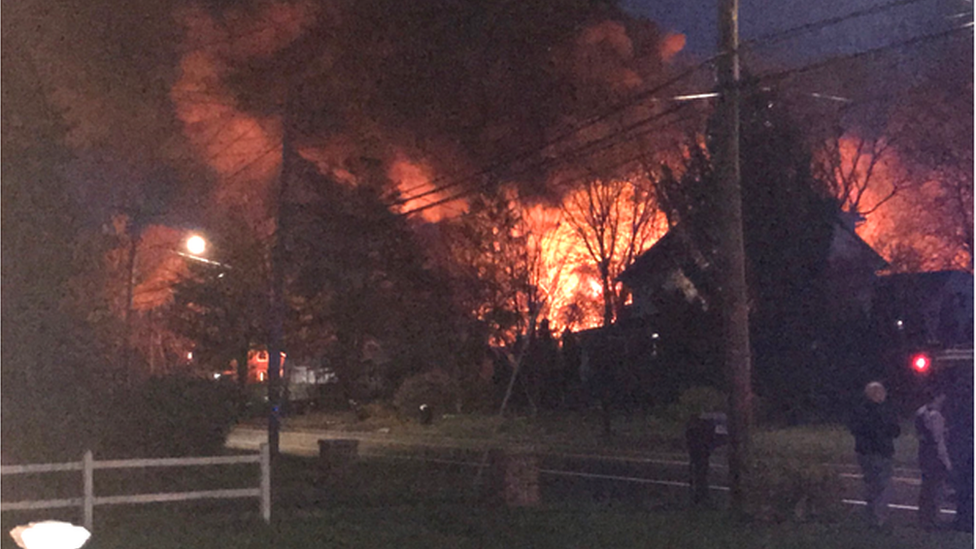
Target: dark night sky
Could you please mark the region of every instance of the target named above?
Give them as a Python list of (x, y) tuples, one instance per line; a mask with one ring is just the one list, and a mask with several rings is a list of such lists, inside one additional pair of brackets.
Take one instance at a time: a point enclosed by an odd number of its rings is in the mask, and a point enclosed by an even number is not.
[[(923, 34), (936, 32), (953, 23), (947, 16), (964, 11), (972, 12), (972, 3), (961, 0), (922, 0), (881, 13), (852, 20), (784, 43), (774, 49), (798, 60), (855, 52)], [(740, 0), (740, 35), (744, 40), (809, 22), (846, 14), (862, 9), (887, 3), (883, 0), (820, 0), (808, 1), (786, 0)], [(630, 12), (648, 17), (670, 30), (684, 33), (688, 39), (685, 51), (695, 55), (707, 55), (715, 52), (717, 37), (717, 0), (623, 0), (622, 5)]]

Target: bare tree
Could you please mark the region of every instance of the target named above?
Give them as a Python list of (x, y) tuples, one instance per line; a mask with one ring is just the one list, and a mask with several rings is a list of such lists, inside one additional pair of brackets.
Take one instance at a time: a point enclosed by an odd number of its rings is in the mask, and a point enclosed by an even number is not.
[(813, 169), (815, 176), (824, 183), (828, 192), (839, 200), (842, 208), (846, 211), (863, 215), (869, 215), (897, 195), (909, 182), (908, 177), (888, 170), (885, 178), (879, 177), (879, 173), (891, 155), (892, 139), (883, 136), (873, 139), (851, 135), (842, 135), (838, 133), (822, 142), (819, 149), (815, 154)]
[(593, 178), (568, 195), (562, 204), (563, 217), (596, 265), (600, 277), (604, 308), (604, 325), (609, 326), (613, 322), (615, 313), (626, 300), (616, 279), (649, 245), (665, 231), (665, 218), (658, 205), (649, 176), (638, 176), (627, 179), (607, 179)]
[(974, 247), (973, 188), (973, 125), (972, 76), (966, 79), (934, 83), (917, 87), (894, 114), (891, 131), (899, 136), (898, 155), (916, 171), (915, 179), (935, 190), (931, 194), (931, 203), (923, 205), (916, 201), (909, 205), (910, 209), (925, 208), (926, 234), (938, 236), (943, 243), (957, 252), (949, 255), (966, 254), (965, 266), (972, 272)]

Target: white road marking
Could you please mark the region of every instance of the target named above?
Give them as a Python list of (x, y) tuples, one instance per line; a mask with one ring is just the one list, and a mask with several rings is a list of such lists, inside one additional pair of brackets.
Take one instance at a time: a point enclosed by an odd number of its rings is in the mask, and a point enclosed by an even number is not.
[[(921, 486), (921, 480), (917, 478), (899, 477), (893, 477), (891, 480), (894, 482), (902, 483), (914, 486)], [(863, 474), (841, 473), (839, 476), (843, 478), (856, 479), (863, 479)]]
[[(920, 509), (916, 506), (899, 504), (888, 504), (889, 507), (895, 509), (913, 511), (917, 512)], [(849, 505), (866, 506), (867, 502), (860, 500), (843, 499), (842, 502)], [(956, 511), (952, 509), (940, 509), (940, 513), (945, 514), (955, 515)]]
[[(628, 477), (612, 475), (567, 471), (540, 469), (540, 473), (564, 476), (572, 476), (577, 477), (620, 481), (678, 487), (690, 487), (690, 484), (682, 481), (673, 481), (649, 479), (638, 477)], [(728, 487), (710, 485), (709, 489), (720, 491), (729, 491)]]
[[(674, 481), (625, 476), (547, 469), (540, 469), (539, 473), (560, 476), (566, 476), (593, 479), (612, 480), (617, 481), (685, 488), (689, 488), (691, 484), (681, 481)], [(461, 465), (475, 467), (480, 465), (474, 462), (400, 455), (384, 454), (386, 455), (374, 455), (374, 457), (411, 460), (438, 463)], [(918, 506), (899, 504), (889, 504), (889, 508), (917, 512)], [(843, 499), (842, 502), (847, 505), (866, 506), (866, 502), (862, 500)], [(726, 492), (730, 491), (729, 487), (714, 485), (710, 485), (708, 489)], [(955, 515), (956, 511), (952, 509), (940, 509), (941, 514)], [(861, 478), (861, 475), (841, 474), (848, 478)], [(914, 483), (915, 479), (902, 479), (910, 484)]]

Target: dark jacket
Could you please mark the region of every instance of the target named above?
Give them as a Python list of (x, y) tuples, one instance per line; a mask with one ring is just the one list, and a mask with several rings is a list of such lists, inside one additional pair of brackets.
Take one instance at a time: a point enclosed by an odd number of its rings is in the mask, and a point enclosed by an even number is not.
[(894, 447), (893, 440), (900, 435), (901, 430), (896, 418), (888, 406), (883, 403), (879, 404), (866, 400), (855, 412), (850, 423), (850, 429), (855, 438), (855, 452), (864, 455), (879, 455), (890, 458), (894, 453)]

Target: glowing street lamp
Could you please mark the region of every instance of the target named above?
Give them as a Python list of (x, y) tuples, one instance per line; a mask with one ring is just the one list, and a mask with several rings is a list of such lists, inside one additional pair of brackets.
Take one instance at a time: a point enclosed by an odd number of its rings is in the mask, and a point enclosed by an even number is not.
[(186, 241), (186, 248), (191, 254), (199, 256), (205, 252), (207, 247), (207, 243), (205, 239), (199, 235), (191, 235)]
[[(130, 358), (132, 352), (131, 343), (133, 308), (136, 268), (136, 257), (138, 249), (138, 243), (142, 235), (141, 228), (130, 239), (130, 245), (127, 270), (126, 305), (125, 314), (125, 328), (122, 353), (122, 374), (127, 383), (129, 374)], [(206, 251), (208, 245), (206, 240), (198, 234), (190, 234), (184, 242), (186, 253), (175, 248), (169, 251), (186, 258), (209, 264), (215, 264), (225, 268), (230, 267), (210, 260), (200, 256)], [(150, 360), (150, 373), (153, 368)]]

